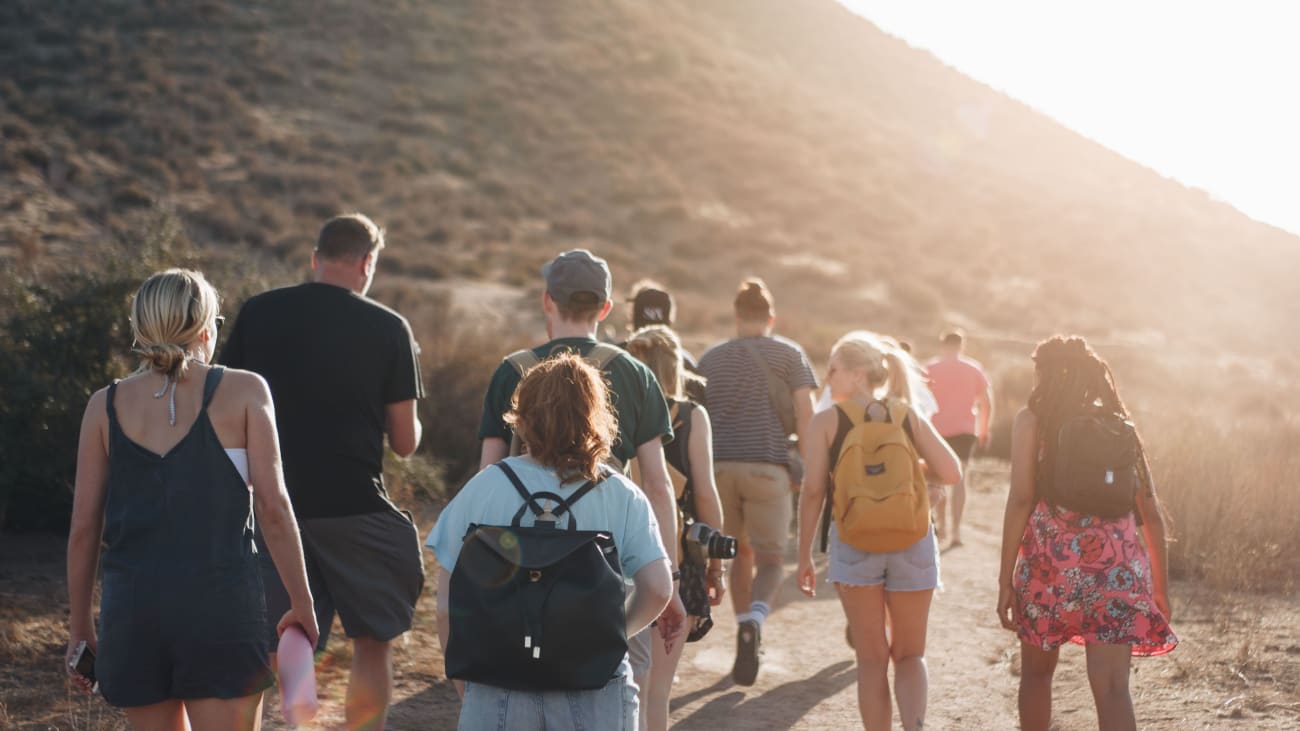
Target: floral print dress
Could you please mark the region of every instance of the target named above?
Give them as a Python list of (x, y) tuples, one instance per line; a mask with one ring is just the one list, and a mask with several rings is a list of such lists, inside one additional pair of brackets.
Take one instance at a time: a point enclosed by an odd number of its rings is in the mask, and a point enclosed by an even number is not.
[(1149, 558), (1143, 544), (1138, 540), (1135, 519), (1132, 514), (1116, 519), (1103, 519), (1051, 506), (1040, 500), (1030, 517), (1022, 539), (1013, 582), (1018, 611), (1019, 637), (1026, 643), (1048, 652), (1069, 641), (1080, 643), (1131, 644), (1133, 655), (1151, 656), (1169, 653), (1179, 642), (1154, 601)]

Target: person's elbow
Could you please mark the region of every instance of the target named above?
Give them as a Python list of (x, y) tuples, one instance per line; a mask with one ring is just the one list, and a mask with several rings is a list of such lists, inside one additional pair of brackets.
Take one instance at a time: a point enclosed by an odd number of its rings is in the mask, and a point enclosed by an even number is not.
[(636, 574), (634, 578), (635, 589), (645, 603), (655, 609), (655, 613), (661, 612), (671, 601), (673, 594), (673, 582), (667, 559), (661, 559), (647, 566)]
[(954, 485), (961, 482), (963, 474), (960, 462), (954, 458), (939, 460), (929, 466), (932, 472), (934, 482), (947, 485)]
[(410, 457), (418, 448), (422, 434), (422, 425), (420, 421), (414, 400), (388, 404), (387, 410), (386, 429), (390, 449), (400, 457), (405, 458)]
[(420, 440), (420, 430), (417, 423), (416, 428), (409, 430), (396, 430), (389, 434), (389, 445), (392, 451), (398, 456), (405, 459), (411, 457), (418, 448)]

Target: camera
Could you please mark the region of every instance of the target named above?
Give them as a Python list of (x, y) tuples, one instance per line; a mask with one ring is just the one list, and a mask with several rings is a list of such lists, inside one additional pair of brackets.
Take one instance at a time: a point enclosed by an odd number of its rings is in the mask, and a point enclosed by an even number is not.
[(694, 522), (686, 531), (685, 536), (688, 540), (698, 544), (703, 547), (708, 558), (721, 559), (731, 559), (735, 557), (737, 552), (737, 540), (733, 537), (725, 535), (707, 524), (700, 522)]

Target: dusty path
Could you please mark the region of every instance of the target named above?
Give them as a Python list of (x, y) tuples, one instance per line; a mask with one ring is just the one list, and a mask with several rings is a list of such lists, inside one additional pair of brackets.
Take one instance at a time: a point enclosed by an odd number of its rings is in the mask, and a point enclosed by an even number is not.
[[(1136, 660), (1132, 686), (1140, 727), (1153, 729), (1300, 729), (1300, 608), (1295, 597), (1223, 594), (1175, 583), (1175, 628), (1183, 642), (1169, 657)], [(687, 647), (673, 696), (672, 720), (676, 729), (837, 729), (858, 727), (853, 656), (844, 639), (844, 618), (832, 587), (822, 587), (816, 600), (801, 596), (788, 578), (765, 630), (765, 654), (757, 685), (745, 689), (730, 682), (735, 626), (729, 606), (716, 613), (716, 627), (705, 640)], [(1007, 478), (1005, 464), (982, 460), (975, 465), (963, 547), (944, 553), (941, 566), (946, 589), (935, 598), (929, 634), (930, 694), (926, 726), (938, 729), (1016, 729), (1017, 645), (1013, 635), (998, 628), (994, 613), (1000, 523)], [(60, 665), (67, 600), (62, 591), (62, 546), (57, 540), (0, 540), (0, 723), (0, 729), (118, 731), (126, 727), (119, 716), (100, 702), (67, 694)], [(415, 628), (394, 647), (396, 694), (389, 730), (455, 729), (459, 705), (444, 676), (433, 620), (434, 596), (424, 593)], [(1058, 730), (1097, 728), (1083, 669), (1083, 648), (1064, 647), (1055, 688), (1055, 717)], [(334, 639), (319, 669), (322, 717), (305, 729), (333, 729), (341, 721), (348, 652), (347, 644)], [(272, 695), (266, 728), (283, 729)]]
[[(1238, 728), (1300, 728), (1300, 706), (1296, 706), (1300, 641), (1293, 599), (1250, 597), (1228, 604), (1223, 598), (1181, 587), (1174, 598), (1181, 616), (1174, 621), (1184, 643), (1171, 657), (1136, 660), (1133, 690), (1141, 728)], [(845, 618), (831, 586), (822, 587), (815, 600), (802, 596), (788, 577), (765, 631), (765, 655), (757, 684), (745, 689), (730, 682), (736, 627), (728, 604), (716, 615), (716, 627), (704, 641), (688, 646), (679, 669), (670, 718), (677, 729), (834, 729), (858, 727), (854, 657), (844, 641)], [(1007, 482), (1006, 464), (984, 459), (975, 464), (962, 547), (942, 554), (942, 573), (946, 587), (934, 603), (929, 634), (930, 695), (927, 726), (938, 729), (1016, 729), (1017, 641), (997, 625), (994, 611), (1001, 518)], [(419, 627), (397, 653), (399, 692), (390, 727), (397, 730), (454, 728), (457, 707), (454, 694), (442, 676), (432, 622), (432, 597), (425, 596)], [(1064, 647), (1055, 690), (1055, 716), (1059, 730), (1097, 728), (1084, 672), (1082, 648)], [(326, 670), (326, 687), (337, 699), (341, 684)], [(1227, 630), (1234, 635), (1231, 645), (1213, 639)], [(793, 545), (787, 570), (793, 573)]]

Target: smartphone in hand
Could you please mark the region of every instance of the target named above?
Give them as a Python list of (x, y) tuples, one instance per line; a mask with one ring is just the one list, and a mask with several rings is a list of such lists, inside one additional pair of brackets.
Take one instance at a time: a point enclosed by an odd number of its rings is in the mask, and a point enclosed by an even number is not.
[(95, 657), (94, 652), (85, 640), (79, 642), (74, 651), (73, 656), (69, 664), (73, 671), (87, 680), (92, 686), (91, 691), (95, 692), (97, 688), (97, 682), (94, 669)]

